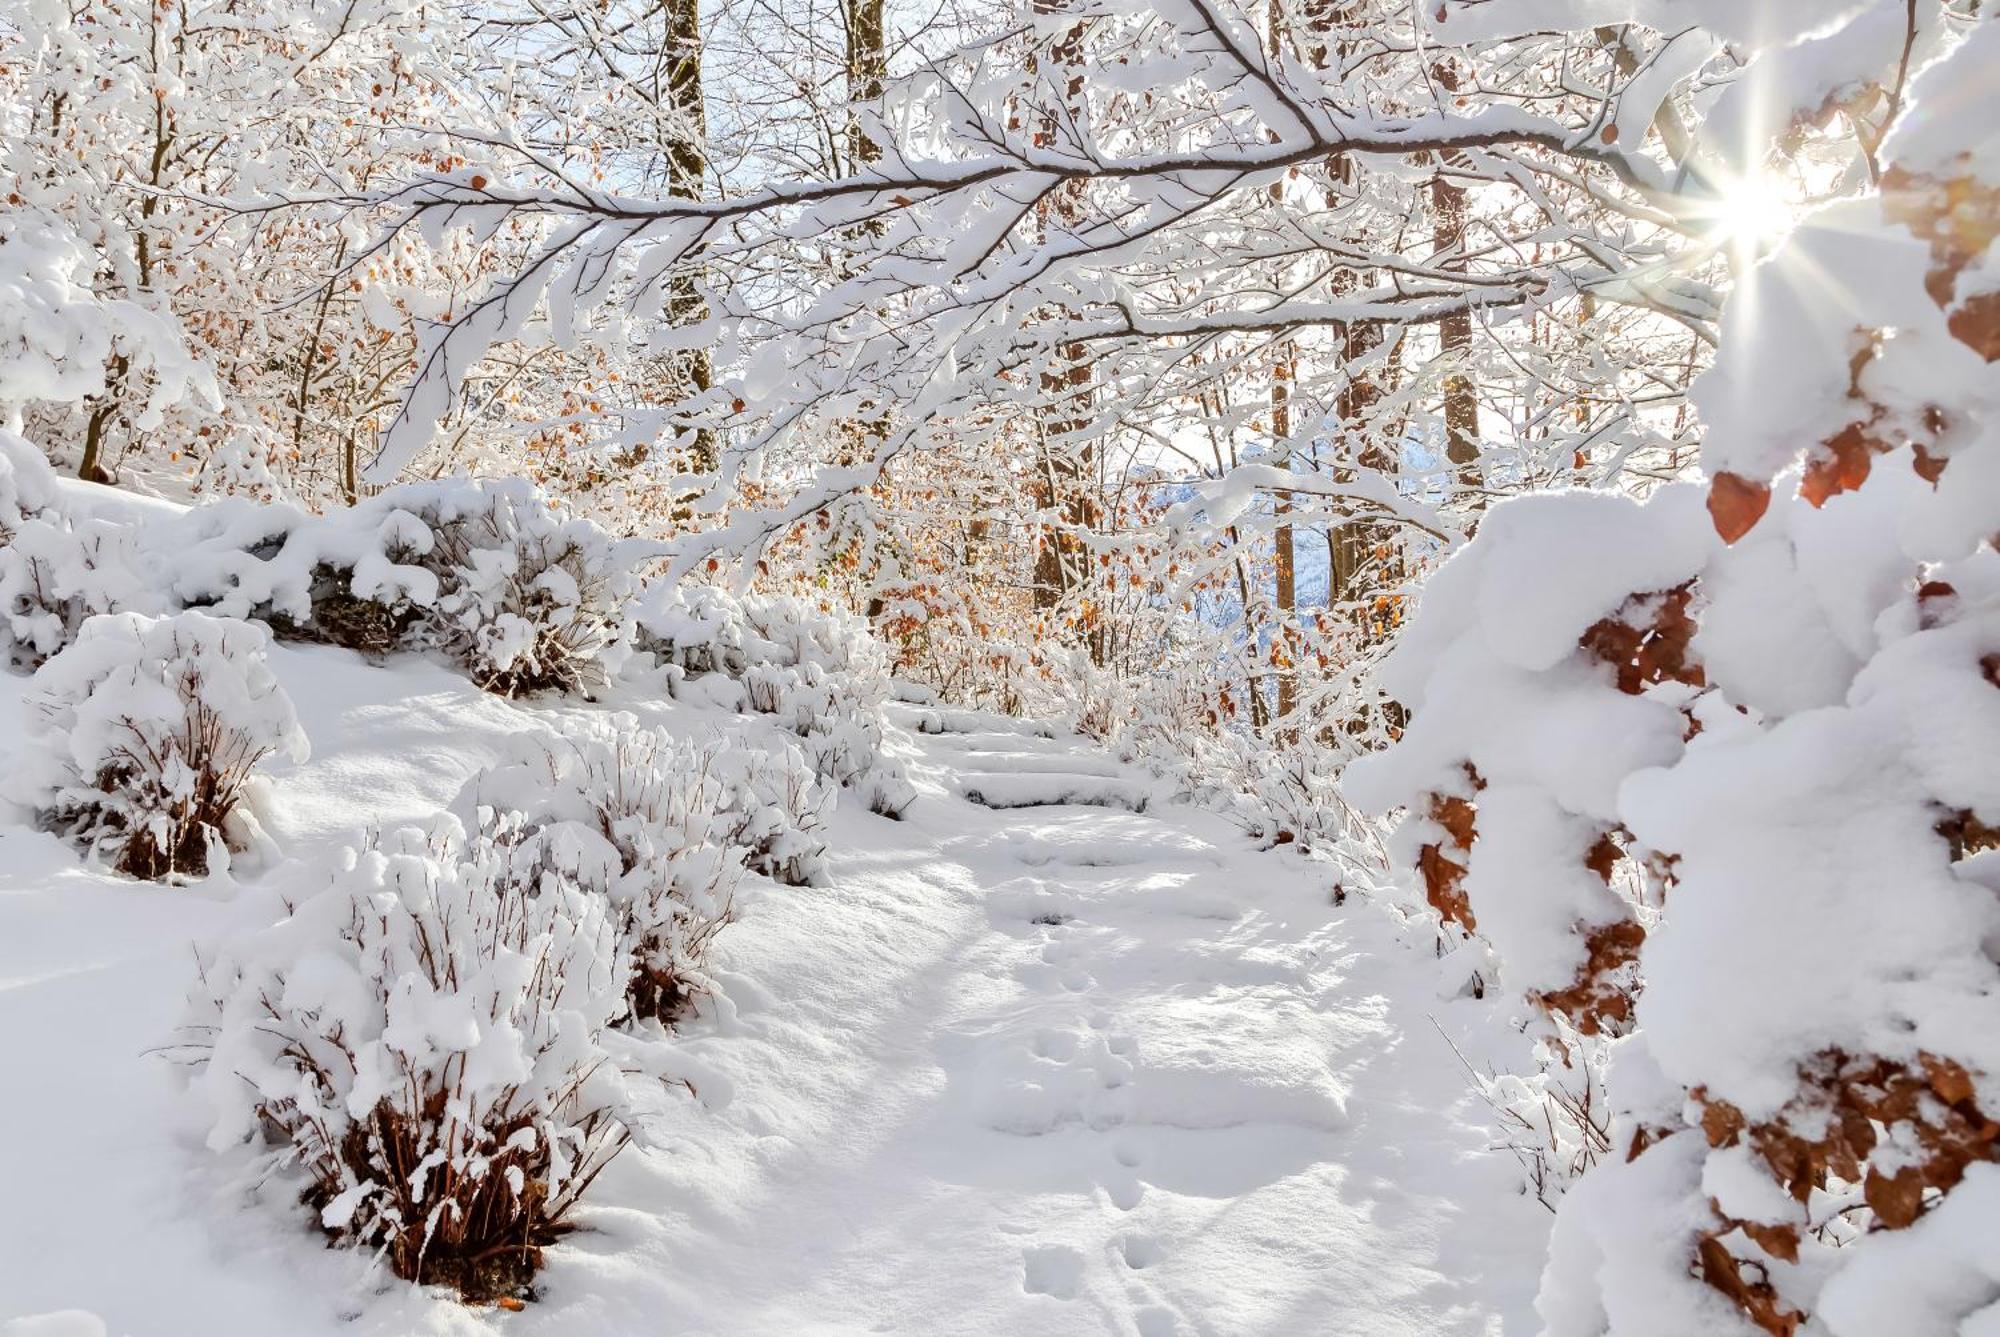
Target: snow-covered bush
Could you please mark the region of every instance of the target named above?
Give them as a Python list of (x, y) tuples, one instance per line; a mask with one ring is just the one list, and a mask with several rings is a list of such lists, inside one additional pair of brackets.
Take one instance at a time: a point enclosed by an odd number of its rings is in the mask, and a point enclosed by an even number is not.
[(714, 586), (659, 582), (645, 590), (638, 610), (636, 643), (662, 663), (678, 666), (690, 677), (717, 671), (739, 679), (755, 666), (801, 669), (812, 666), (828, 672), (887, 678), (887, 653), (862, 620), (842, 610), (829, 610), (792, 596), (764, 594), (737, 595)]
[(199, 875), (230, 846), (241, 848), (257, 831), (245, 802), (255, 794), (258, 765), (273, 754), (303, 761), (308, 747), (288, 698), (267, 667), (265, 632), (251, 625), (189, 612), (161, 619), (128, 612), (94, 617), (84, 623), (74, 643), (43, 665), (32, 681), (30, 739), (11, 784), (21, 801), (36, 811), (44, 824), (141, 878)]
[(739, 736), (717, 744), (716, 768), (729, 788), (725, 822), (727, 842), (742, 851), (749, 869), (785, 885), (803, 886), (819, 884), (825, 872), (826, 821), (835, 791), (821, 784), (813, 766), (798, 748), (784, 744), (768, 751)]
[(1549, 1033), (1535, 1048), (1536, 1071), (1526, 1074), (1470, 1071), (1481, 1099), (1492, 1112), (1502, 1146), (1520, 1163), (1526, 1189), (1551, 1211), (1579, 1178), (1613, 1153), (1613, 1119), (1605, 1078), (1607, 1047), (1579, 1036), (1554, 1016)]
[(871, 812), (898, 819), (916, 795), (900, 764), (883, 756), (888, 676), (887, 653), (859, 619), (786, 596), (752, 595), (740, 598), (710, 586), (661, 586), (646, 591), (636, 618), (636, 645), (686, 678), (719, 671), (741, 683), (743, 705), (755, 713), (771, 715), (799, 736), (819, 778), (855, 793)]
[(751, 595), (742, 600), (743, 613), (752, 635), (746, 639), (753, 656), (796, 666), (816, 665), (823, 670), (885, 680), (888, 670), (887, 653), (862, 620), (844, 610), (822, 608), (803, 599), (782, 595)]
[(379, 653), (394, 648), (437, 648), (464, 666), (480, 686), (503, 695), (588, 691), (602, 684), (620, 660), (627, 634), (633, 568), (648, 545), (614, 539), (589, 521), (565, 519), (524, 479), (409, 484), (384, 491), (351, 508), (321, 516), (231, 498), (196, 510), (166, 541), (173, 548), (172, 596), (183, 605), (211, 607), (234, 616), (265, 618), (281, 633)]
[(789, 685), (775, 713), (799, 735), (819, 777), (856, 794), (870, 811), (898, 820), (916, 796), (900, 764), (884, 755), (886, 678), (854, 672), (828, 672), (808, 663)]
[(263, 1133), (287, 1144), (277, 1155), (302, 1167), (320, 1226), (337, 1240), (380, 1250), (397, 1277), (455, 1287), (470, 1300), (492, 1299), (522, 1290), (588, 1185), (627, 1142), (625, 1078), (603, 1045), (605, 1030), (626, 1007), (624, 964), (609, 902), (533, 857), (532, 838), (509, 821), (469, 836), (449, 817), (425, 829), (400, 829), (343, 852), (326, 884), (275, 925), (205, 955), (190, 1026), (201, 1065), (195, 1084), (212, 1120), (208, 1143), (219, 1151)]
[(882, 755), (882, 733), (878, 722), (864, 718), (823, 717), (800, 735), (817, 775), (856, 795), (870, 812), (898, 821), (917, 796), (901, 764)]
[(735, 822), (726, 814), (737, 793), (718, 761), (718, 749), (676, 740), (663, 731), (644, 729), (628, 714), (572, 722), (564, 736), (523, 734), (504, 763), (475, 777), (460, 800), (460, 810), (482, 827), (498, 820), (520, 823), (520, 855), (608, 901), (628, 973), (629, 1015), (671, 1022), (710, 987), (706, 958), (714, 936), (726, 922), (744, 866), (743, 853), (729, 841)]
[(10, 668), (32, 670), (73, 641), (84, 621), (94, 615), (119, 611), (154, 612), (158, 602), (139, 572), (132, 528), (95, 518), (72, 522), (53, 512), (21, 521), (0, 549), (0, 644)]
[(1994, 1271), (1953, 1238), (1989, 1205), (2000, 1130), (2000, 551), (2000, 255), (2000, 158), (1991, 135), (2000, 26), (1987, 22), (1913, 85), (1913, 106), (1887, 143), (1881, 193), (1811, 217), (1732, 296), (1716, 368), (1699, 382), (1710, 484), (1664, 488), (1644, 503), (1589, 493), (1527, 498), (1494, 507), (1475, 541), (1440, 572), (1388, 670), (1391, 690), (1415, 712), (1401, 745), (1348, 771), (1349, 795), (1373, 807), (1407, 810), (1398, 838), (1440, 916), (1490, 940), (1504, 983), (1607, 1049), (1612, 1153), (1563, 1198), (1539, 1306), (1554, 1337), (1659, 1337), (1696, 1332), (1948, 1337), (1993, 1319)]
[(117, 611), (155, 612), (159, 603), (141, 576), (133, 528), (98, 519), (73, 520), (61, 503), (56, 481), (42, 452), (16, 434), (0, 428), (0, 651), (10, 668), (30, 671), (73, 640), (83, 621), (92, 615)]
[(802, 685), (802, 677), (797, 669), (764, 662), (750, 664), (741, 675), (747, 705), (754, 712), (762, 714), (779, 714)]
[(661, 663), (677, 667), (690, 677), (718, 672), (740, 678), (750, 663), (742, 641), (748, 626), (740, 600), (718, 587), (688, 584), (659, 585), (647, 590), (647, 605), (639, 620), (638, 643)]
[(446, 492), (419, 511), (437, 538), (425, 564), (442, 578), (435, 633), (482, 687), (509, 696), (549, 690), (574, 693), (600, 686), (628, 634), (627, 603), (635, 586), (626, 549), (589, 521), (561, 519), (525, 481), (513, 480)]

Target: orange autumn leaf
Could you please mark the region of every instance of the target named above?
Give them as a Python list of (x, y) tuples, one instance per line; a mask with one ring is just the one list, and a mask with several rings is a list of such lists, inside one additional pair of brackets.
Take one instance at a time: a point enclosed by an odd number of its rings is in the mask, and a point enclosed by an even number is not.
[(1861, 424), (1850, 424), (1829, 440), (1809, 459), (1800, 482), (1799, 494), (1817, 509), (1830, 497), (1859, 488), (1870, 474), (1875, 443), (1864, 433)]
[(1768, 485), (1730, 472), (1717, 473), (1711, 483), (1707, 506), (1717, 533), (1726, 544), (1732, 544), (1750, 531), (1764, 515), (1770, 503), (1771, 493)]

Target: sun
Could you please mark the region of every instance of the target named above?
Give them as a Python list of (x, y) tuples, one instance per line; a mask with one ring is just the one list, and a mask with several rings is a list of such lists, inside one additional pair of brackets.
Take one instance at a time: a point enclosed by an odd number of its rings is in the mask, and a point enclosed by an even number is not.
[(1743, 177), (1726, 184), (1702, 211), (1717, 241), (1729, 246), (1760, 249), (1789, 231), (1795, 220), (1795, 211), (1776, 181), (1768, 175), (1757, 174)]

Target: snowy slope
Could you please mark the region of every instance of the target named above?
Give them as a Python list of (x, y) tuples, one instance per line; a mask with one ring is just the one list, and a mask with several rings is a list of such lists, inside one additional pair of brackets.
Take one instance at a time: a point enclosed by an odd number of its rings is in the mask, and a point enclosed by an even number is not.
[[(0, 1318), (76, 1308), (134, 1337), (510, 1332), (526, 1334), (808, 1333), (1471, 1334), (1526, 1332), (1547, 1213), (1518, 1192), (1512, 1159), (1488, 1150), (1484, 1114), (1440, 1029), (1475, 1053), (1494, 1021), (1480, 1004), (1440, 1001), (1429, 956), (1408, 948), (1387, 913), (1358, 899), (1335, 908), (1324, 866), (1252, 850), (1226, 822), (1170, 802), (1080, 739), (1052, 739), (982, 716), (898, 706), (903, 748), (924, 795), (901, 824), (845, 804), (835, 822), (829, 886), (748, 889), (716, 952), (723, 990), (676, 1042), (692, 1092), (663, 1091), (653, 1150), (630, 1149), (591, 1191), (578, 1233), (551, 1251), (540, 1300), (521, 1313), (473, 1309), (372, 1273), (365, 1257), (324, 1249), (286, 1183), (247, 1184), (242, 1161), (206, 1153), (170, 1060), (144, 1052), (169, 1041), (191, 970), (191, 941), (257, 911), (244, 887), (155, 888), (85, 870), (49, 836), (0, 827), (0, 1019), (8, 1098), (0, 1103), (7, 1209), (0, 1213)], [(692, 732), (726, 717), (628, 692), (601, 705), (519, 705), (483, 695), (445, 667), (408, 659), (377, 668), (337, 649), (279, 647), (272, 659), (314, 744), (312, 760), (278, 776), (271, 830), (290, 857), (310, 857), (359, 829), (434, 812), (518, 730), (613, 706)], [(0, 679), (0, 739), (16, 737), (19, 678)], [(237, 872), (247, 884), (283, 887), (289, 865)], [(1113, 806), (1034, 806), (1036, 796), (1109, 799)], [(967, 800), (1005, 783), (1004, 809)]]

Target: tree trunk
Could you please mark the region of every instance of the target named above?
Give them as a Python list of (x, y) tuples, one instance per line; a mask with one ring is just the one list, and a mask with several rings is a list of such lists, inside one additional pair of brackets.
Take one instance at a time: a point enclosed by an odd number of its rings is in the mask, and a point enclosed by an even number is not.
[[(1094, 496), (1095, 448), (1089, 440), (1092, 370), (1082, 342), (1066, 340), (1055, 343), (1049, 365), (1040, 373), (1042, 463), (1035, 498), (1046, 519), (1035, 557), (1033, 587), (1036, 608), (1051, 609), (1089, 578), (1089, 547), (1084, 537), (1097, 525), (1099, 508)], [(1050, 44), (1049, 57), (1056, 70), (1064, 74), (1066, 97), (1073, 103), (1083, 92), (1082, 53), (1085, 25), (1080, 21), (1069, 26)], [(1050, 220), (1073, 228), (1081, 218), (1078, 187), (1066, 184), (1045, 201), (1037, 216), (1045, 234)], [(1092, 663), (1102, 666), (1107, 660), (1109, 643), (1098, 612), (1087, 607), (1079, 610)], [(1035, 138), (1044, 147), (1054, 144), (1059, 125), (1058, 113), (1052, 108), (1044, 113)], [(1066, 0), (1035, 0), (1038, 14), (1062, 13)], [(1057, 321), (1073, 319), (1075, 312), (1058, 307)]]
[[(1278, 671), (1278, 693), (1277, 714), (1282, 723), (1290, 717), (1298, 704), (1297, 650), (1293, 628), (1296, 606), (1294, 528), (1285, 518), (1292, 509), (1289, 495), (1281, 491), (1274, 497), (1274, 509), (1280, 518), (1274, 536), (1275, 595), (1278, 617), (1274, 630), (1273, 655)], [(1290, 348), (1280, 351), (1273, 363), (1271, 385), (1272, 436), (1275, 447), (1287, 451), (1292, 430), (1290, 396), (1294, 367)], [(1290, 468), (1289, 454), (1284, 467)]]
[(841, 0), (846, 29), (846, 80), (849, 111), (847, 139), (850, 170), (875, 163), (881, 158), (881, 148), (867, 133), (855, 108), (873, 102), (882, 96), (887, 73), (885, 0)]
[[(673, 197), (693, 200), (702, 197), (705, 175), (706, 117), (702, 86), (702, 37), (699, 0), (666, 0), (668, 56), (667, 82), (670, 99), (680, 121), (668, 146), (669, 192)], [(683, 396), (693, 398), (704, 394), (712, 385), (712, 361), (708, 348), (678, 350), (670, 359)], [(707, 313), (692, 275), (684, 272), (672, 277), (666, 309), (671, 322), (677, 325), (698, 323)], [(705, 426), (695, 428), (689, 454), (689, 466), (697, 473), (715, 472), (719, 465), (719, 449), (713, 429)]]
[[(865, 130), (858, 109), (881, 98), (887, 73), (885, 0), (841, 0), (846, 34), (845, 64), (846, 90), (849, 107), (847, 134), (848, 172), (857, 171), (880, 160), (882, 149)], [(864, 400), (853, 424), (843, 429), (850, 438), (842, 451), (844, 464), (874, 457), (888, 433), (888, 421), (873, 400)], [(871, 625), (884, 613), (885, 603), (878, 592), (871, 592), (863, 611)], [(869, 229), (879, 233), (879, 223)]]
[[(1468, 366), (1473, 339), (1472, 318), (1469, 309), (1444, 316), (1439, 325), (1440, 356), (1444, 363), (1443, 400), (1447, 459), (1461, 485), (1472, 489), (1480, 484), (1477, 394)], [(1439, 268), (1463, 272), (1467, 266), (1464, 253), (1467, 206), (1467, 189), (1450, 181), (1442, 170), (1458, 156), (1449, 154), (1440, 163), (1440, 171), (1430, 182), (1434, 221), (1433, 252)], [(1440, 88), (1450, 93), (1459, 87), (1456, 72), (1448, 60), (1434, 65), (1433, 75)]]

